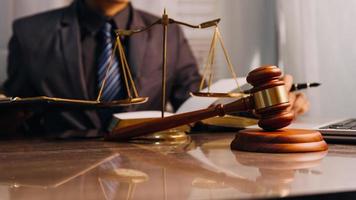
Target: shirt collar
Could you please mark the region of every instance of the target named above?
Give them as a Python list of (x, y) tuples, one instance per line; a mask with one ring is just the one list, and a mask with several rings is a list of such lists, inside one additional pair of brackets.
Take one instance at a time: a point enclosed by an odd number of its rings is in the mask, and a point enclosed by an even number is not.
[(79, 22), (80, 26), (91, 34), (96, 34), (103, 26), (105, 22), (109, 21), (113, 23), (115, 27), (113, 28), (127, 29), (129, 26), (131, 18), (132, 10), (131, 2), (126, 8), (125, 8), (121, 11), (115, 15), (113, 17), (109, 18), (97, 12), (90, 8), (86, 5), (85, 0), (78, 0), (78, 10)]

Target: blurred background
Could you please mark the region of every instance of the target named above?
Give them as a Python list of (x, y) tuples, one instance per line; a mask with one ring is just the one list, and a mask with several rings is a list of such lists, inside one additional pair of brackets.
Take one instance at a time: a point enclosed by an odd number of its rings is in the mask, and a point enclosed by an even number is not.
[[(222, 35), (236, 71), (239, 76), (245, 76), (252, 69), (261, 65), (270, 64), (278, 65), (287, 73), (293, 75), (295, 82), (322, 82), (321, 87), (305, 91), (311, 102), (311, 111), (306, 115), (318, 117), (356, 117), (356, 38), (356, 24), (352, 21), (356, 11), (356, 1), (343, 0), (253, 0), (132, 0), (134, 6), (160, 16), (165, 6), (171, 18), (196, 24), (215, 18), (222, 18), (220, 25)], [(73, 0), (0, 0), (0, 84), (6, 79), (7, 44), (12, 33), (11, 27), (13, 20), (36, 13), (68, 5)], [(202, 68), (207, 56), (210, 42), (212, 38), (213, 30), (191, 30), (185, 29), (186, 36), (189, 40), (197, 60)], [(231, 78), (226, 64), (220, 48), (216, 63), (215, 79)]]

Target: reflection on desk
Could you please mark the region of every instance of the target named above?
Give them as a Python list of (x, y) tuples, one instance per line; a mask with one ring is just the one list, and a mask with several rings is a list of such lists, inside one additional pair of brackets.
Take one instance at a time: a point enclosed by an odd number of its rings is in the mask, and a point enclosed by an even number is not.
[(356, 191), (356, 176), (353, 171), (356, 160), (356, 147), (341, 145), (330, 145), (329, 152), (324, 152), (300, 154), (267, 154), (230, 151), (229, 144), (235, 135), (222, 133), (213, 135), (204, 134), (192, 136), (192, 140), (179, 144), (164, 144), (154, 145), (111, 143), (97, 140), (75, 141), (43, 141), (39, 140), (25, 141), (0, 141), (0, 199), (96, 199), (225, 199), (277, 197), (293, 196), (348, 191)]

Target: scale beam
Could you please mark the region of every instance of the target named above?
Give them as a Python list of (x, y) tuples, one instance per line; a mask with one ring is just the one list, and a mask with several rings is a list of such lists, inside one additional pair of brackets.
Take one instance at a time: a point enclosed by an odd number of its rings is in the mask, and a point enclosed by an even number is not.
[[(175, 20), (171, 18), (168, 18), (168, 24), (177, 24), (192, 28), (199, 29), (203, 29), (215, 26), (219, 25), (218, 24), (221, 20), (220, 18), (204, 22), (198, 25), (194, 25), (179, 21)], [(152, 28), (153, 26), (158, 25), (162, 25), (162, 19), (158, 19), (158, 20), (148, 26), (141, 29), (136, 29), (130, 30), (120, 29), (115, 31), (118, 36), (130, 36), (139, 33), (144, 32)]]

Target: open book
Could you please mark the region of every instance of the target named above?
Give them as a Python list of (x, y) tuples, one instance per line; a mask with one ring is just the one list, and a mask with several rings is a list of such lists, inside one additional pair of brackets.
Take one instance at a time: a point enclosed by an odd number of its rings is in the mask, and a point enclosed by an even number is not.
[[(112, 124), (116, 128), (124, 127), (157, 118), (161, 117), (161, 111), (136, 111), (134, 112), (130, 112), (120, 113), (114, 114), (114, 120)], [(176, 113), (177, 114), (189, 112), (204, 109), (212, 105), (222, 103), (220, 104), (225, 104), (236, 100), (236, 98), (228, 98), (206, 97), (202, 97), (192, 96), (185, 101), (178, 109)], [(223, 117), (215, 117), (207, 119), (202, 121), (202, 123), (209, 125), (228, 127), (237, 128), (243, 128), (257, 123), (257, 119), (243, 117), (239, 116), (226, 115)], [(221, 79), (210, 86), (210, 91), (221, 93), (235, 92), (237, 89), (236, 83), (234, 79)], [(245, 78), (238, 78), (239, 85), (240, 85), (242, 90), (248, 89)], [(165, 116), (170, 116), (176, 114), (174, 113), (165, 112)], [(187, 127), (179, 127), (185, 129), (190, 129)], [(207, 92), (207, 88), (202, 91), (203, 92)], [(111, 129), (112, 127), (108, 128)]]

